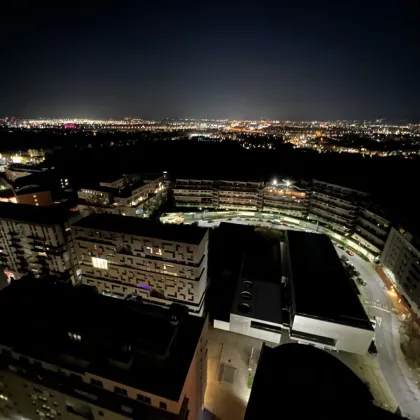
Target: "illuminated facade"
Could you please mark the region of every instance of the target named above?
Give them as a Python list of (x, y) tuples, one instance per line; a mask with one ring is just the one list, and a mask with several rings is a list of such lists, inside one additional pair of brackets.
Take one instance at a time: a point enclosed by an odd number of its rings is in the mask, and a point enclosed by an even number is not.
[(39, 284), (50, 279), (41, 279), (36, 287), (26, 284), (24, 279), (0, 292), (0, 312), (2, 319), (15, 308), (19, 308), (20, 314), (13, 322), (2, 323), (0, 327), (0, 419), (61, 419), (65, 420), (88, 419), (138, 419), (199, 420), (202, 414), (206, 384), (207, 356), (207, 322), (205, 318), (188, 315), (183, 307), (164, 309), (151, 305), (120, 301), (120, 305), (115, 305), (115, 300), (101, 295), (83, 286), (76, 288), (64, 285), (45, 285)]
[(420, 316), (420, 242), (418, 238), (408, 231), (402, 228), (397, 229), (392, 227), (383, 251), (380, 262), (383, 267), (385, 272), (399, 292), (404, 298), (411, 308)]
[(32, 273), (36, 276), (49, 273), (66, 280), (75, 279), (75, 256), (71, 241), (70, 222), (67, 212), (58, 206), (39, 207), (22, 204), (0, 203), (0, 260), (5, 270), (11, 273), (14, 278), (18, 278), (27, 273)]
[(352, 231), (355, 225), (358, 212), (358, 202), (362, 199), (366, 198), (370, 195), (364, 192), (316, 180), (313, 180), (312, 184), (308, 217), (311, 220), (318, 221), (331, 227), (332, 229), (342, 233), (348, 233)]
[(92, 213), (105, 213), (118, 214), (126, 216), (141, 217), (147, 217), (162, 204), (166, 197), (167, 192), (165, 175), (154, 177), (150, 179), (141, 177), (141, 175), (134, 174), (132, 175), (125, 175), (121, 178), (104, 182), (89, 188), (83, 188), (78, 191), (79, 204), (78, 207), (81, 213), (86, 216)]
[(308, 208), (309, 203), (306, 190), (295, 185), (293, 185), (288, 181), (283, 181), (278, 184), (276, 180), (272, 182), (267, 184), (263, 191), (263, 200), (264, 206), (263, 210), (266, 212), (277, 213), (299, 218), (303, 218), (307, 216)]
[(174, 197), (177, 206), (184, 207), (212, 208), (226, 210), (238, 210), (261, 211), (263, 207), (263, 194), (264, 182), (244, 181), (216, 180), (218, 181), (209, 180), (177, 179), (174, 189)]
[(72, 231), (83, 283), (96, 286), (101, 293), (122, 298), (132, 295), (165, 306), (175, 303), (181, 303), (187, 306), (192, 314), (202, 315), (204, 308), (204, 299), (207, 287), (208, 232), (204, 229), (192, 226), (163, 225), (146, 220), (105, 214), (93, 214), (73, 225)]

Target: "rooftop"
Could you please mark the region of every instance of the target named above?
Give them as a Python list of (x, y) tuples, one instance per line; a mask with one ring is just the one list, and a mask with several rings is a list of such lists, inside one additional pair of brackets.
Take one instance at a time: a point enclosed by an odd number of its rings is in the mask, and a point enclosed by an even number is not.
[(331, 241), (328, 236), (319, 234), (294, 231), (287, 231), (288, 252), (290, 264), (292, 308), (295, 314), (301, 315), (365, 329), (372, 330), (371, 324), (357, 296), (353, 290), (351, 281), (347, 276)]
[[(86, 372), (153, 394), (178, 401), (204, 325), (205, 319), (188, 315), (186, 309), (179, 305), (173, 305), (169, 310), (152, 305), (110, 298), (97, 293), (95, 289), (88, 286), (75, 287), (56, 283), (52, 277), (36, 280), (25, 278), (15, 282), (0, 292), (0, 315), (4, 320), (15, 308), (19, 308), (19, 315), (0, 325), (0, 343), (13, 348), (17, 352), (41, 361), (72, 370), (82, 374)], [(175, 326), (171, 321), (171, 315), (178, 314), (179, 323)], [(69, 338), (69, 332), (82, 336), (80, 341)]]
[(55, 224), (61, 224), (68, 220), (71, 215), (67, 208), (61, 205), (54, 205), (46, 207), (44, 206), (38, 206), (0, 202), (0, 219), (4, 219), (9, 220), (49, 226)]
[(260, 237), (255, 237), (252, 245), (245, 255), (242, 266), (233, 302), (232, 313), (257, 319), (280, 324), (282, 322), (281, 287), (281, 279), (282, 275), (281, 262), (280, 243), (276, 240), (270, 240)]
[(155, 221), (131, 217), (109, 214), (94, 213), (74, 224), (75, 227), (79, 227), (113, 232), (158, 239), (182, 243), (187, 243), (196, 245), (200, 244), (208, 230), (196, 226), (188, 225), (163, 224)]

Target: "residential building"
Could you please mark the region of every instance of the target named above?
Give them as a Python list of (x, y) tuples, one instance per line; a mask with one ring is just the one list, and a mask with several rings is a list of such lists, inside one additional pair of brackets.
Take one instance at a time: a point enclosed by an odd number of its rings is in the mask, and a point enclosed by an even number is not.
[(139, 174), (125, 175), (121, 178), (116, 179), (111, 181), (101, 182), (90, 187), (83, 188), (78, 191), (79, 203), (79, 210), (84, 216), (93, 213), (103, 213), (120, 214), (126, 216), (143, 217), (147, 217), (162, 204), (166, 197), (167, 192), (165, 175), (143, 176)]
[(75, 255), (73, 250), (71, 241), (70, 222), (79, 216), (70, 212), (65, 208), (59, 205), (45, 207), (22, 204), (0, 203), (0, 263), (10, 276), (18, 278), (27, 273), (32, 273), (36, 276), (49, 273), (66, 280), (76, 281), (76, 275), (77, 266), (74, 260)]
[(29, 185), (18, 189), (15, 191), (17, 203), (38, 206), (49, 206), (54, 204), (52, 197), (51, 192), (40, 186), (36, 185)]
[(302, 188), (288, 181), (282, 181), (280, 182), (274, 181), (270, 183), (267, 183), (263, 191), (263, 212), (276, 213), (288, 216), (299, 218), (301, 219), (306, 218), (308, 211), (308, 206), (309, 202), (308, 197), (308, 193), (305, 188)]
[(217, 183), (218, 194), (216, 203), (218, 208), (222, 209), (231, 210), (229, 209), (242, 210), (261, 211), (263, 206), (263, 195), (262, 191), (264, 186), (264, 182), (244, 181), (230, 181), (222, 180)]
[(354, 227), (357, 216), (358, 206), (359, 201), (368, 197), (368, 193), (321, 181), (314, 179), (312, 183), (308, 217), (312, 220), (322, 223), (341, 233), (350, 233)]
[(325, 235), (295, 231), (287, 231), (286, 251), (287, 281), (290, 287), (290, 298), (291, 302), (290, 317), (290, 338), (303, 343), (312, 343), (326, 348), (351, 352), (366, 355), (374, 337), (374, 331), (370, 321), (361, 303), (352, 286), (350, 278), (346, 275), (341, 261), (329, 237)]
[(207, 208), (216, 208), (217, 196), (218, 193), (215, 187), (215, 181), (211, 180), (180, 179), (179, 179), (177, 179), (173, 190), (175, 201), (177, 206), (184, 207)]
[(385, 272), (408, 305), (420, 316), (420, 242), (418, 233), (415, 229), (405, 230), (404, 227), (396, 228), (392, 227), (388, 237), (380, 260)]
[[(0, 291), (0, 317), (9, 321), (0, 324), (0, 417), (8, 419), (18, 418), (75, 420), (80, 419), (138, 419), (197, 420), (201, 418), (206, 383), (207, 351), (207, 322), (205, 318), (190, 316), (182, 305), (174, 305), (166, 310), (154, 305), (110, 298), (97, 293), (94, 288), (83, 285), (75, 287), (58, 283), (49, 277), (35, 282), (27, 278), (14, 283)], [(18, 316), (10, 317), (18, 309)]]
[(177, 206), (184, 207), (212, 208), (226, 210), (236, 210), (261, 211), (263, 207), (263, 194), (264, 182), (246, 181), (216, 180), (177, 179), (174, 189), (174, 197)]
[(366, 249), (370, 252), (375, 254), (380, 255), (383, 249), (391, 227), (391, 221), (387, 219), (383, 211), (379, 206), (375, 205), (371, 202), (364, 201), (360, 203), (352, 237), (358, 244)]
[(5, 172), (6, 177), (9, 181), (14, 182), (19, 178), (25, 177), (34, 174), (38, 174), (47, 171), (47, 168), (41, 168), (34, 166), (23, 164), (16, 163), (10, 165), (6, 167)]
[(101, 293), (123, 298), (132, 295), (162, 305), (169, 305), (173, 303), (181, 303), (187, 305), (191, 313), (202, 315), (207, 284), (208, 230), (194, 226), (182, 226), (158, 223), (150, 220), (106, 214), (95, 213), (75, 223), (72, 228), (73, 238), (81, 271), (82, 281), (87, 284), (95, 285)]

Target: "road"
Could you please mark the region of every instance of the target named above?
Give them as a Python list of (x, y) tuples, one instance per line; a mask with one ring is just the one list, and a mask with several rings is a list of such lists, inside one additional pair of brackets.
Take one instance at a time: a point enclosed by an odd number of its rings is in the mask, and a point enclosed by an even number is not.
[[(420, 419), (420, 392), (400, 350), (399, 343), (398, 316), (394, 313), (392, 301), (389, 296), (389, 292), (372, 265), (356, 255), (352, 256), (345, 254), (367, 284), (365, 290), (368, 300), (368, 309), (370, 316), (377, 316), (377, 321), (375, 333), (378, 353), (377, 357), (384, 376), (395, 398), (401, 409), (402, 414), (411, 419)], [(341, 255), (345, 252), (337, 248), (337, 252)]]

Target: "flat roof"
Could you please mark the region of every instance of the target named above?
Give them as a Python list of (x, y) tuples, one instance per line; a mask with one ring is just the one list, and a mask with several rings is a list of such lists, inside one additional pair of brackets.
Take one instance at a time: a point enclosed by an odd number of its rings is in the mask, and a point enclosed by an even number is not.
[[(282, 305), (281, 276), (282, 278), (280, 243), (276, 240), (271, 240), (260, 237), (256, 237), (253, 241), (252, 246), (247, 251), (244, 257), (241, 270), (237, 284), (231, 313), (260, 320), (274, 323), (281, 324), (282, 320)], [(244, 294), (248, 297), (244, 299), (243, 292), (249, 292)], [(249, 305), (249, 308), (245, 307), (242, 305)], [(245, 308), (245, 311), (240, 308)]]
[[(177, 304), (167, 309), (152, 305), (107, 297), (97, 293), (95, 288), (84, 285), (77, 287), (56, 282), (53, 277), (37, 279), (26, 278), (16, 281), (0, 292), (0, 317), (9, 321), (0, 324), (0, 343), (13, 348), (18, 352), (48, 363), (81, 373), (90, 373), (153, 394), (176, 401), (179, 399), (205, 323), (205, 318), (188, 315), (187, 308)], [(179, 313), (179, 322), (176, 326), (170, 321), (173, 313)], [(80, 341), (73, 340), (69, 337), (68, 332), (82, 336)], [(10, 314), (19, 307), (19, 316), (10, 318)], [(73, 358), (77, 360), (83, 360), (84, 364), (73, 362)]]
[(133, 217), (101, 213), (94, 213), (77, 222), (72, 226), (113, 232), (159, 239), (182, 243), (187, 243), (196, 245), (200, 244), (208, 230), (197, 226), (187, 225), (164, 224), (155, 221)]
[(30, 223), (35, 224), (51, 226), (51, 225), (63, 223), (68, 220), (71, 214), (67, 208), (62, 205), (40, 206), (0, 202), (0, 219)]
[(288, 230), (287, 235), (288, 251), (290, 267), (292, 307), (295, 315), (300, 315), (364, 329), (372, 330), (372, 326), (360, 301), (352, 288), (351, 281), (346, 274), (341, 261), (329, 237), (322, 234), (310, 233)]

